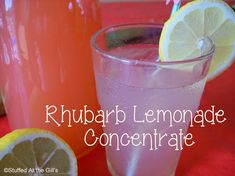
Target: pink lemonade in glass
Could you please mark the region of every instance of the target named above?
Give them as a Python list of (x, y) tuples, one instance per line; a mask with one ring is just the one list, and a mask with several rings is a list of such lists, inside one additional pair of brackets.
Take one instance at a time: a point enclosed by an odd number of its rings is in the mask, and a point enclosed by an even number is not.
[[(107, 161), (109, 170), (113, 176), (132, 175), (139, 176), (148, 175), (165, 176), (174, 175), (181, 151), (169, 145), (168, 140), (171, 133), (179, 134), (181, 130), (186, 135), (190, 120), (198, 108), (205, 84), (207, 73), (214, 50), (213, 45), (205, 56), (186, 61), (162, 62), (158, 60), (157, 47), (162, 27), (158, 25), (144, 24), (137, 24), (135, 25), (121, 25), (103, 29), (94, 35), (92, 39), (94, 67), (97, 87), (98, 99), (102, 109), (110, 111), (114, 109), (116, 105), (125, 112), (126, 116), (124, 123), (116, 124), (116, 119), (115, 114), (109, 117), (109, 121), (104, 128), (104, 131), (108, 136), (113, 135), (112, 139), (108, 139), (109, 142), (106, 148)], [(181, 121), (170, 126), (171, 113), (188, 110), (192, 113), (185, 113), (184, 121), (177, 116), (176, 120)], [(154, 113), (150, 118), (151, 123), (146, 120), (145, 113), (149, 110), (153, 110)], [(158, 110), (168, 111), (165, 116), (166, 121), (163, 121), (163, 112), (157, 117), (155, 114)], [(159, 142), (159, 135), (165, 137)], [(116, 146), (120, 144), (120, 151)], [(158, 137), (154, 138), (155, 131)], [(122, 138), (123, 145), (119, 143)], [(134, 106), (137, 108), (134, 112)], [(134, 115), (136, 120), (132, 119)]]

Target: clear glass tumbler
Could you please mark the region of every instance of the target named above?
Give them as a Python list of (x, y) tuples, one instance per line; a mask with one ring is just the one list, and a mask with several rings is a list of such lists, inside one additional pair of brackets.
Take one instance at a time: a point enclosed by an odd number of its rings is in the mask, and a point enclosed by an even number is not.
[[(106, 147), (107, 162), (110, 171), (112, 175), (143, 176), (147, 175), (164, 176), (174, 175), (182, 148), (176, 148), (169, 144), (169, 138), (171, 134), (187, 133), (188, 128), (191, 118), (195, 113), (199, 106), (201, 97), (205, 86), (208, 71), (214, 50), (214, 46), (212, 43), (207, 52), (198, 57), (187, 60), (179, 59), (179, 61), (169, 62), (163, 62), (158, 59), (158, 44), (163, 25), (145, 24), (131, 24), (108, 27), (97, 32), (91, 40), (92, 49), (98, 99), (102, 109), (111, 111), (118, 107), (125, 112), (126, 118), (124, 122), (117, 125), (115, 113), (110, 115), (108, 119), (109, 121), (104, 128), (104, 133), (109, 134), (115, 134), (121, 138), (118, 139), (113, 136), (109, 141)], [(184, 118), (178, 114), (184, 110), (188, 110)], [(172, 114), (175, 114), (175, 123), (171, 125)], [(163, 138), (159, 142), (159, 135), (168, 134)], [(152, 110), (149, 114), (148, 120), (146, 117), (146, 111)], [(122, 141), (119, 150), (117, 146), (121, 139)], [(165, 111), (165, 122), (163, 115), (162, 111)], [(155, 115), (158, 111), (158, 117)]]

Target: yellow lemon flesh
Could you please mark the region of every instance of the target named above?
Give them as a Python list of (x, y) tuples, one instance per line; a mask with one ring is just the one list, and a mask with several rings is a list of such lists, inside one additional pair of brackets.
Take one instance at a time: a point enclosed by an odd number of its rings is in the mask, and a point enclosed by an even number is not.
[(75, 156), (71, 148), (61, 139), (51, 132), (39, 129), (20, 129), (12, 132), (6, 135), (0, 139), (0, 175), (9, 176), (15, 175), (20, 176), (48, 176), (46, 175), (55, 176), (59, 175), (62, 176), (77, 176), (77, 161)]
[(212, 41), (215, 46), (215, 52), (209, 72), (209, 79), (211, 79), (223, 72), (227, 68), (231, 65), (235, 57), (235, 14), (231, 8), (222, 0), (196, 0), (188, 3), (184, 6), (169, 19), (165, 24), (160, 38), (159, 51), (159, 56), (161, 61), (168, 61), (185, 60), (190, 59), (201, 56), (203, 53), (203, 49), (209, 41)]

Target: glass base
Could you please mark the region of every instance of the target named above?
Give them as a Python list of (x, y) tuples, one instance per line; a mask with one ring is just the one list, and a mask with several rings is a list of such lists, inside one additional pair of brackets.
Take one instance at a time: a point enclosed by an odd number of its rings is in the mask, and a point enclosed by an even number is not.
[[(114, 176), (125, 176), (123, 175), (118, 175), (114, 170), (111, 164), (108, 159), (106, 160), (107, 162), (108, 169), (111, 175)], [(173, 173), (169, 174), (169, 176), (175, 176), (175, 170)], [(127, 176), (133, 176), (131, 175), (124, 175)], [(157, 176), (157, 175), (156, 174), (156, 176)]]
[(119, 175), (115, 173), (113, 168), (112, 167), (111, 163), (109, 162), (108, 157), (106, 160), (108, 168), (109, 171), (112, 176), (119, 176)]

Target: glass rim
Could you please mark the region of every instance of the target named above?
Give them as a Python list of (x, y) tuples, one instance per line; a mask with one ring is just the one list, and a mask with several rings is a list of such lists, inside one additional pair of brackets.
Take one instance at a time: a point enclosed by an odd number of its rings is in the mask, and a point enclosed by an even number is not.
[[(205, 58), (209, 58), (209, 56), (214, 54), (215, 50), (215, 46), (213, 42), (210, 49), (210, 50), (204, 54), (198, 57), (190, 58), (192, 59), (181, 60), (167, 61), (163, 61), (157, 60), (153, 62), (154, 61), (146, 61), (134, 59), (122, 58), (124, 57), (121, 58), (109, 53), (106, 51), (100, 48), (97, 43), (96, 40), (99, 35), (111, 29), (118, 29), (124, 27), (148, 27), (163, 28), (163, 26), (164, 24), (144, 23), (125, 23), (127, 24), (122, 24), (112, 25), (102, 28), (94, 33), (91, 38), (90, 41), (91, 46), (100, 53), (107, 58), (111, 59), (112, 60), (120, 62), (124, 64), (133, 65), (147, 65), (151, 66), (162, 65), (169, 65), (184, 64), (201, 61), (202, 60), (208, 60)], [(156, 48), (158, 48), (157, 45)]]

